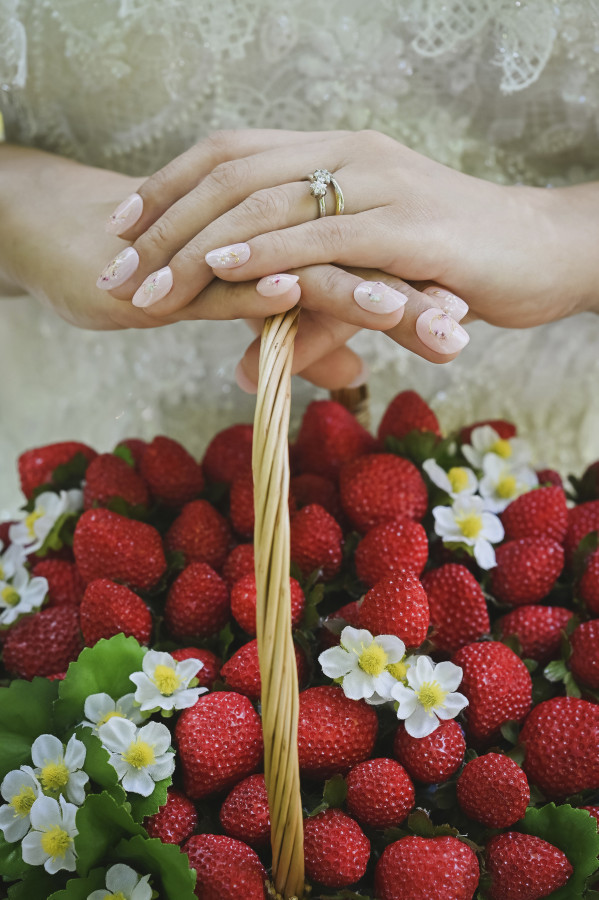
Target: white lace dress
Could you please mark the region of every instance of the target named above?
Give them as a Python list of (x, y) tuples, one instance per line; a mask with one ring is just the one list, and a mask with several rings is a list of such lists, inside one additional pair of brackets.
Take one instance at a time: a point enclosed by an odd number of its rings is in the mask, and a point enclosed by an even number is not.
[[(148, 174), (214, 128), (273, 127), (300, 129), (375, 128), (448, 165), (500, 182), (554, 185), (599, 179), (599, 2), (595, 0), (400, 0), (181, 0), (0, 0), (0, 106), (9, 140), (133, 174)], [(15, 457), (25, 447), (72, 437), (106, 450), (124, 435), (170, 434), (198, 453), (215, 430), (237, 420), (251, 421), (253, 402), (234, 386), (232, 369), (249, 339), (243, 323), (185, 323), (157, 330), (100, 333), (76, 330), (25, 297), (0, 300), (0, 511), (16, 502)], [(413, 386), (429, 399), (446, 427), (479, 417), (509, 416), (532, 438), (539, 462), (575, 472), (599, 453), (599, 317), (590, 316), (514, 334), (474, 323), (471, 344), (458, 360), (443, 367), (434, 367), (401, 350), (382, 335), (362, 333), (354, 344), (370, 362), (374, 418), (396, 391)], [(296, 412), (317, 391), (295, 381)]]

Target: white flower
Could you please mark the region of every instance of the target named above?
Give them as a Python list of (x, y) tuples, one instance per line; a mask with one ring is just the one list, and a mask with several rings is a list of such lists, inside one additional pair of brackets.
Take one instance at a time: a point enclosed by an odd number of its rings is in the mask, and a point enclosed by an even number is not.
[(451, 499), (456, 499), (458, 496), (474, 494), (477, 490), (478, 482), (476, 477), (472, 470), (466, 467), (453, 467), (447, 472), (432, 459), (424, 460), (422, 467), (434, 484), (450, 495)]
[(54, 492), (45, 492), (36, 497), (34, 510), (27, 515), (23, 521), (12, 525), (9, 531), (11, 542), (25, 547), (28, 554), (36, 551), (42, 547), (46, 538), (59, 518), (64, 514), (75, 513), (82, 509), (83, 501), (82, 490), (74, 489), (67, 491), (62, 491), (58, 494)]
[(439, 725), (441, 720), (454, 718), (468, 703), (466, 697), (455, 691), (462, 679), (462, 669), (449, 662), (442, 662), (436, 665), (427, 657), (420, 656), (415, 665), (410, 667), (407, 673), (408, 686), (398, 682), (391, 691), (391, 698), (398, 702), (397, 717), (405, 721), (405, 729), (412, 737), (421, 738), (431, 734)]
[(140, 877), (135, 870), (124, 864), (120, 863), (112, 866), (106, 873), (106, 888), (94, 891), (88, 895), (87, 900), (107, 900), (107, 898), (119, 898), (119, 900), (151, 900), (152, 894), (152, 889), (149, 885), (150, 875)]
[(0, 807), (0, 827), (7, 842), (15, 842), (21, 840), (30, 829), (30, 814), (33, 804), (41, 792), (40, 786), (30, 767), (22, 767), (22, 769), (9, 771), (0, 785), (0, 793), (7, 804)]
[(199, 695), (207, 691), (205, 687), (189, 687), (190, 683), (204, 665), (200, 660), (192, 658), (177, 662), (169, 653), (150, 650), (144, 656), (142, 666), (143, 672), (133, 673), (130, 678), (136, 686), (135, 701), (140, 704), (141, 711), (152, 711), (158, 709), (169, 711), (191, 707), (195, 704)]
[(61, 794), (65, 795), (71, 803), (80, 806), (85, 798), (85, 786), (90, 777), (82, 770), (86, 755), (86, 749), (84, 744), (73, 735), (65, 748), (59, 738), (49, 734), (42, 734), (32, 744), (31, 752), (33, 763), (37, 767), (34, 771), (45, 794), (56, 797)]
[(137, 725), (142, 723), (146, 719), (140, 711), (139, 707), (135, 702), (133, 693), (126, 694), (116, 701), (106, 693), (99, 693), (87, 696), (84, 706), (84, 713), (87, 719), (80, 724), (93, 729), (96, 733), (100, 727), (114, 717), (127, 719)]
[(492, 544), (500, 542), (504, 536), (504, 527), (496, 515), (485, 510), (484, 500), (477, 496), (472, 497), (459, 497), (451, 507), (439, 506), (432, 509), (435, 522), (435, 532), (443, 539), (444, 543), (460, 543), (473, 547), (474, 556), (479, 566), (484, 569), (490, 569), (496, 565), (495, 554)]
[(538, 485), (538, 478), (533, 469), (527, 466), (514, 467), (508, 461), (490, 452), (483, 458), (483, 477), (480, 483), (480, 494), (484, 499), (486, 509), (492, 512), (501, 512), (515, 499)]
[(340, 680), (343, 691), (348, 698), (356, 700), (364, 699), (375, 706), (389, 699), (391, 689), (398, 679), (405, 676), (406, 669), (403, 661), (406, 647), (401, 639), (392, 635), (379, 635), (375, 637), (367, 630), (346, 626), (341, 633), (340, 645), (329, 649), (320, 654), (319, 659), (324, 674), (328, 677)]
[(124, 718), (114, 717), (98, 729), (98, 735), (110, 754), (110, 763), (114, 767), (125, 790), (148, 797), (153, 791), (155, 782), (164, 779), (173, 773), (175, 765), (173, 752), (168, 752), (171, 738), (169, 730), (165, 725), (152, 722), (139, 729), (131, 722)]
[(26, 554), (23, 548), (20, 544), (11, 544), (4, 552), (0, 554), (0, 582), (6, 582), (15, 576), (18, 570), (22, 569), (26, 560)]
[(22, 615), (38, 610), (41, 606), (48, 592), (48, 580), (43, 577), (36, 577), (30, 578), (28, 571), (24, 568), (20, 568), (16, 572), (11, 583), (0, 582), (0, 626), (9, 626)]
[(523, 440), (515, 437), (510, 439), (502, 439), (496, 430), (487, 424), (473, 430), (471, 436), (471, 445), (462, 445), (462, 453), (474, 469), (481, 469), (485, 455), (491, 453), (510, 461), (514, 466), (523, 465), (530, 462), (530, 449), (527, 443)]
[(40, 796), (32, 805), (30, 814), (32, 830), (24, 837), (21, 846), (24, 863), (35, 866), (42, 865), (49, 874), (54, 874), (61, 870), (74, 871), (76, 867), (76, 854), (74, 848), (74, 837), (79, 833), (74, 822), (78, 807), (62, 798), (58, 801), (50, 797)]

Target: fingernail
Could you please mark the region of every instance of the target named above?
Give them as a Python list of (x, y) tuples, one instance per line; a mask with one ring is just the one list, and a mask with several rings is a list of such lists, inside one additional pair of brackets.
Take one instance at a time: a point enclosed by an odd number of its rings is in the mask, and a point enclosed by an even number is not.
[(138, 221), (143, 211), (143, 198), (137, 193), (133, 193), (122, 202), (114, 211), (110, 216), (105, 226), (105, 230), (109, 233), (119, 235), (125, 231)]
[(250, 246), (246, 243), (239, 243), (209, 251), (205, 256), (205, 260), (210, 267), (215, 268), (234, 268), (243, 264), (250, 258)]
[(435, 303), (446, 313), (458, 322), (466, 315), (469, 310), (468, 304), (456, 295), (444, 289), (430, 287), (423, 290), (423, 293), (435, 298)]
[(277, 296), (288, 292), (295, 283), (299, 282), (299, 276), (288, 274), (276, 274), (262, 278), (257, 284), (256, 287), (257, 292), (265, 297)]
[(385, 314), (397, 311), (407, 303), (408, 299), (406, 295), (392, 288), (381, 282), (363, 282), (358, 284), (354, 291), (354, 297), (359, 306), (368, 311), (380, 314)]
[(135, 293), (132, 299), (132, 304), (137, 307), (142, 308), (149, 307), (166, 296), (171, 289), (173, 284), (173, 276), (172, 271), (168, 265), (149, 275)]
[(455, 320), (441, 309), (435, 308), (430, 308), (421, 313), (416, 322), (416, 331), (419, 338), (425, 346), (436, 352), (443, 354), (453, 354), (463, 349), (469, 341), (469, 335)]
[(361, 368), (358, 374), (347, 386), (349, 388), (356, 388), (360, 387), (366, 383), (369, 377), (370, 370), (367, 364), (364, 360), (361, 360)]
[(257, 394), (257, 386), (246, 374), (242, 365), (242, 361), (240, 361), (236, 367), (235, 372), (235, 378), (236, 382), (242, 391), (249, 394)]
[(97, 287), (104, 290), (110, 290), (119, 286), (125, 282), (137, 269), (139, 262), (139, 257), (137, 251), (132, 247), (127, 247), (112, 260), (103, 270), (96, 283)]

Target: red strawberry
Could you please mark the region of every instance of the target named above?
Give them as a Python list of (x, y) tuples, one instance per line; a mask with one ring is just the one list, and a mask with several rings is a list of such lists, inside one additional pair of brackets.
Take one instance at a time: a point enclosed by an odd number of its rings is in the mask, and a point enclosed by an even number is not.
[(157, 436), (147, 447), (141, 460), (140, 471), (154, 498), (167, 506), (177, 507), (194, 499), (204, 488), (204, 479), (201, 467), (182, 445), (168, 437)]
[(400, 393), (391, 401), (384, 414), (378, 429), (379, 442), (383, 445), (388, 436), (401, 439), (414, 430), (425, 432), (431, 432), (441, 438), (440, 426), (436, 416), (419, 394), (411, 390), (407, 390)]
[(563, 487), (563, 481), (561, 475), (556, 470), (550, 469), (543, 469), (536, 472), (539, 484), (542, 486), (552, 486)]
[(339, 809), (328, 809), (304, 820), (304, 853), (307, 878), (327, 887), (340, 888), (352, 885), (360, 879), (366, 870), (370, 855), (370, 842), (356, 821)]
[(230, 836), (244, 841), (254, 848), (267, 846), (270, 836), (270, 816), (267, 793), (263, 774), (256, 774), (246, 778), (235, 786), (229, 794), (221, 807), (220, 814), (220, 821), (224, 831)]
[(469, 761), (464, 768), (457, 782), (457, 796), (459, 804), (466, 814), (476, 821), (493, 828), (508, 828), (523, 817), (530, 801), (530, 792), (527, 780), (523, 771), (512, 759), (502, 754), (491, 752)]
[(148, 446), (147, 442), (138, 438), (127, 438), (122, 440), (116, 445), (115, 450), (122, 446), (129, 450), (133, 459), (135, 471), (139, 472), (142, 458)]
[(69, 462), (78, 454), (82, 454), (88, 462), (95, 458), (97, 452), (85, 444), (74, 441), (64, 441), (28, 450), (21, 454), (18, 460), (18, 468), (22, 492), (27, 498), (31, 498), (35, 489), (39, 486), (52, 483), (52, 475), (56, 468)]
[(53, 608), (43, 609), (33, 615), (25, 617), (14, 625), (6, 632), (3, 651), (5, 669), (18, 677), (30, 680), (35, 676), (48, 676), (66, 670), (70, 662), (76, 659), (82, 647), (79, 625), (78, 611), (69, 605)]
[(521, 645), (523, 658), (530, 658), (542, 664), (559, 654), (562, 633), (573, 614), (571, 610), (561, 607), (549, 607), (533, 605), (518, 607), (497, 621), (498, 634), (502, 639), (514, 635), (518, 638)]
[(231, 484), (229, 514), (233, 527), (238, 534), (246, 538), (251, 538), (253, 534), (255, 518), (254, 509), (254, 499), (253, 476), (251, 471), (239, 474)]
[(522, 538), (508, 542), (496, 548), (496, 567), (491, 570), (491, 589), (496, 598), (503, 602), (516, 606), (535, 603), (547, 596), (554, 586), (563, 568), (564, 560), (564, 553), (560, 544), (548, 537), (541, 536), (532, 538)]
[(229, 789), (258, 768), (263, 757), (263, 743), (261, 721), (248, 698), (234, 692), (218, 692), (200, 696), (193, 707), (183, 710), (175, 727), (175, 737), (180, 756), (186, 793), (191, 798), (198, 799), (223, 790)]
[(595, 616), (599, 616), (599, 549), (589, 557), (586, 567), (579, 584), (579, 593), (587, 608), (590, 613)]
[(599, 706), (588, 701), (571, 697), (556, 697), (538, 704), (529, 714), (520, 733), (520, 741), (525, 745), (525, 756), (523, 767), (530, 782), (535, 783), (548, 798), (561, 798), (580, 791), (599, 788), (599, 756), (596, 751), (599, 741)]
[(337, 521), (342, 513), (339, 495), (336, 485), (333, 481), (322, 476), (308, 473), (292, 477), (290, 484), (290, 491), (298, 509), (316, 502), (328, 511)]
[(467, 730), (475, 742), (484, 742), (496, 736), (503, 724), (511, 720), (521, 722), (531, 707), (532, 684), (530, 674), (522, 661), (511, 649), (499, 642), (471, 643), (458, 651), (452, 661), (463, 669), (463, 678), (459, 690), (470, 702), (465, 711)]
[[(256, 632), (256, 606), (257, 602), (256, 579), (254, 574), (249, 574), (237, 581), (231, 590), (231, 612), (236, 621), (247, 634), (254, 636)], [(305, 597), (299, 582), (290, 576), (291, 611), (292, 627), (298, 627), (302, 621), (305, 605)]]
[(575, 553), (580, 543), (587, 534), (595, 531), (599, 531), (599, 499), (580, 504), (580, 505), (568, 510), (568, 528), (564, 542), (567, 563), (571, 565)]
[(425, 484), (417, 468), (407, 460), (388, 453), (364, 455), (347, 464), (340, 473), (340, 490), (342, 506), (354, 526), (363, 533), (375, 525), (403, 515), (418, 522), (422, 519), (427, 509), (428, 497)]
[(301, 692), (299, 702), (298, 745), (299, 764), (302, 774), (312, 779), (323, 780), (334, 774), (347, 772), (351, 767), (369, 757), (372, 751), (378, 730), (378, 719), (375, 710), (363, 701), (348, 700), (341, 688), (330, 686), (311, 687)]
[(32, 572), (33, 576), (46, 578), (48, 582), (48, 607), (67, 606), (79, 607), (85, 590), (85, 585), (75, 564), (64, 560), (41, 559), (35, 566)]
[(67, 672), (63, 670), (62, 672), (56, 673), (49, 675), (44, 676), (50, 681), (59, 681), (63, 680), (66, 676)]
[(416, 575), (409, 571), (401, 571), (381, 580), (366, 594), (360, 607), (359, 616), (360, 627), (367, 629), (374, 635), (384, 634), (395, 635), (403, 640), (407, 647), (418, 647), (425, 640), (429, 624), (429, 609), (425, 590)]
[(359, 615), (360, 601), (352, 601), (326, 617), (318, 633), (320, 649), (323, 650), (339, 644), (340, 635), (345, 625), (351, 625), (357, 628), (359, 627)]
[(123, 582), (136, 590), (146, 590), (156, 585), (166, 570), (166, 561), (160, 536), (157, 530), (148, 524), (130, 519), (105, 509), (99, 508), (84, 512), (77, 524), (74, 535), (73, 550), (78, 569), (86, 584), (98, 578), (108, 578)]
[(291, 551), (291, 560), (297, 565), (304, 577), (321, 568), (323, 581), (331, 581), (341, 568), (343, 536), (340, 526), (326, 510), (317, 504), (312, 504), (301, 509), (292, 517), (290, 529)]
[(121, 498), (132, 506), (148, 507), (149, 495), (146, 484), (133, 468), (123, 459), (118, 456), (108, 453), (97, 456), (89, 465), (86, 472), (83, 498), (84, 504), (84, 509), (90, 509), (96, 506), (108, 506), (111, 500)]
[(8, 521), (0, 522), (0, 541), (2, 545), (2, 549), (6, 550), (11, 543), (9, 535), (10, 529), (12, 525), (18, 524), (17, 520), (10, 520)]
[(192, 836), (183, 847), (183, 852), (188, 855), (190, 867), (196, 871), (195, 895), (202, 900), (264, 900), (265, 890), (266, 872), (258, 856), (252, 848), (240, 841), (222, 835), (202, 834)]
[(414, 785), (405, 769), (394, 760), (385, 758), (367, 760), (353, 767), (346, 777), (347, 787), (347, 808), (349, 813), (365, 825), (377, 828), (385, 828), (399, 825), (407, 817), (414, 807), (415, 799)]
[(87, 646), (92, 646), (102, 638), (107, 639), (119, 633), (134, 637), (142, 644), (149, 644), (152, 628), (152, 617), (149, 609), (140, 597), (124, 585), (118, 584), (105, 578), (92, 581), (87, 587), (79, 610), (82, 633)]
[(413, 779), (426, 784), (441, 783), (448, 780), (459, 768), (462, 763), (466, 748), (463, 731), (454, 719), (441, 722), (437, 729), (425, 738), (414, 738), (408, 734), (403, 723), (399, 727), (394, 736), (393, 751), (395, 756), (405, 768)]
[(151, 838), (159, 838), (163, 843), (180, 844), (192, 835), (197, 826), (198, 818), (194, 804), (183, 794), (173, 788), (169, 788), (167, 794), (167, 801), (155, 814), (144, 819), (143, 825)]
[(490, 426), (497, 432), (501, 440), (509, 440), (517, 435), (517, 431), (516, 426), (509, 422), (504, 420), (499, 419), (497, 420), (483, 420), (472, 424), (462, 429), (459, 437), (462, 444), (470, 444), (472, 432), (477, 428), (484, 426)]
[(208, 637), (217, 633), (227, 622), (229, 615), (229, 595), (226, 585), (214, 570), (205, 563), (198, 562), (187, 566), (172, 585), (169, 591), (164, 611), (165, 622), (174, 638), (183, 638), (187, 636)]
[(183, 553), (187, 565), (194, 563), (206, 563), (216, 570), (220, 569), (226, 559), (231, 542), (231, 532), (227, 521), (207, 500), (195, 500), (185, 505), (167, 532), (165, 540), (166, 549)]
[(486, 860), (487, 869), (492, 877), (492, 883), (488, 895), (489, 900), (535, 900), (547, 896), (566, 884), (573, 872), (573, 868), (565, 854), (555, 846), (536, 836), (514, 832), (506, 832), (491, 839), (487, 845)]
[(240, 544), (231, 551), (226, 560), (222, 568), (222, 576), (230, 590), (234, 584), (246, 575), (254, 573), (255, 566), (254, 557), (254, 548), (253, 544)]
[[(231, 689), (254, 700), (259, 700), (261, 693), (261, 682), (257, 640), (253, 640), (244, 645), (231, 656), (221, 669), (221, 676), (227, 683)], [(299, 647), (294, 646), (298, 675), (298, 681), (300, 685), (306, 681), (308, 669), (305, 655)]]
[(419, 576), (424, 568), (428, 558), (428, 542), (425, 530), (420, 524), (404, 517), (399, 517), (391, 521), (379, 524), (370, 529), (357, 546), (355, 554), (355, 564), (358, 577), (370, 587), (380, 580), (398, 570), (409, 569)]
[(572, 654), (569, 660), (569, 665), (573, 676), (579, 684), (595, 690), (599, 690), (599, 618), (591, 621), (581, 623), (573, 632), (570, 638)]
[(431, 638), (437, 650), (453, 653), (489, 632), (490, 622), (484, 594), (478, 582), (470, 572), (461, 564), (449, 563), (426, 573), (421, 582), (427, 595), (433, 632)]
[(209, 481), (230, 484), (238, 474), (251, 469), (253, 429), (252, 425), (238, 424), (221, 431), (212, 439), (207, 448), (202, 462), (202, 466), (206, 477)]
[(413, 836), (407, 836), (387, 846), (377, 864), (375, 871), (375, 890), (378, 900), (472, 900), (479, 880), (479, 867), (475, 853), (463, 842), (454, 837), (425, 838)]
[(179, 662), (191, 658), (200, 660), (203, 664), (196, 676), (199, 686), (211, 688), (220, 673), (221, 661), (215, 654), (208, 650), (194, 647), (189, 647), (172, 651), (171, 654), (174, 659)]
[(294, 455), (300, 471), (312, 473), (336, 480), (343, 464), (373, 450), (375, 446), (374, 439), (345, 407), (335, 401), (323, 400), (310, 403), (304, 414), (294, 450)]
[(501, 518), (505, 531), (506, 540), (512, 540), (521, 538), (545, 536), (561, 543), (565, 536), (568, 524), (568, 512), (565, 494), (562, 487), (542, 487), (529, 491), (512, 501), (502, 513)]

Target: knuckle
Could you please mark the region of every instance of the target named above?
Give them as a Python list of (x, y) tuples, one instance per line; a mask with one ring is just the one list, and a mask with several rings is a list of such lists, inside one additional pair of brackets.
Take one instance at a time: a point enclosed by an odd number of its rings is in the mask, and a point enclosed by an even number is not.
[(155, 253), (160, 254), (171, 251), (175, 240), (176, 231), (167, 213), (158, 219), (148, 230), (145, 234), (136, 241), (135, 247), (142, 255)]
[(338, 270), (331, 266), (324, 266), (319, 271), (318, 276), (319, 286), (319, 293), (326, 297), (333, 296), (339, 291), (340, 283), (340, 274)]
[(236, 189), (247, 178), (248, 172), (248, 165), (247, 161), (243, 159), (220, 162), (212, 171), (209, 177), (217, 188), (228, 192)]
[(258, 191), (251, 195), (241, 204), (240, 211), (248, 214), (253, 218), (273, 220), (278, 220), (288, 209), (288, 204), (285, 192), (279, 187)]
[(223, 129), (218, 129), (199, 142), (198, 147), (202, 147), (206, 149), (217, 159), (222, 159), (231, 153), (231, 149), (235, 146), (239, 132), (235, 130)]
[(181, 249), (178, 253), (176, 259), (178, 264), (180, 264), (185, 268), (187, 268), (186, 264), (190, 263), (197, 272), (197, 266), (205, 264), (205, 254), (206, 250), (202, 248), (197, 240), (192, 240), (183, 247)]
[(354, 226), (348, 224), (349, 220), (342, 220), (341, 217), (332, 216), (322, 220), (322, 228), (314, 228), (314, 237), (319, 243), (320, 249), (330, 252), (331, 248), (335, 249), (340, 248), (345, 243), (351, 243), (355, 236), (352, 232), (355, 231)]

